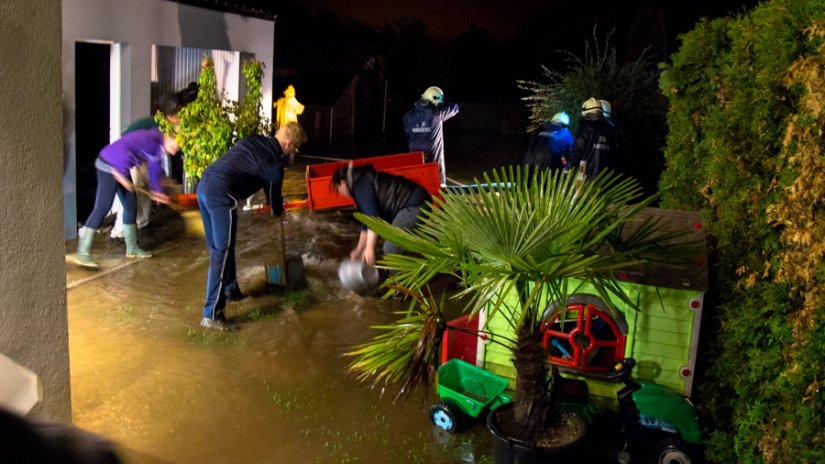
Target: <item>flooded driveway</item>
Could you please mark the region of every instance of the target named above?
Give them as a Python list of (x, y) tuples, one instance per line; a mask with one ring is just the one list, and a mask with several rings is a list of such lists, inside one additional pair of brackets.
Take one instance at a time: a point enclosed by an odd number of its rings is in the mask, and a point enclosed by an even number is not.
[[(354, 294), (340, 287), (336, 267), (357, 241), (359, 228), (350, 211), (291, 211), (285, 221), (287, 255), (302, 257), (307, 288), (293, 291), (266, 285), (264, 265), (278, 261), (278, 225), (272, 217), (240, 214), (237, 247), (238, 277), (242, 290), (249, 295), (245, 300), (227, 305), (227, 315), (242, 326), (239, 331), (224, 334), (199, 328), (208, 258), (202, 237), (186, 236), (183, 218), (164, 206), (151, 226), (141, 231), (141, 244), (157, 256), (139, 261), (123, 259), (123, 247), (109, 242), (105, 234), (98, 235), (93, 253), (104, 269), (89, 272), (67, 262), (67, 278), (73, 417), (75, 426), (106, 436), (120, 445), (126, 463), (443, 463), (490, 462), (488, 435), (482, 423), (453, 436), (433, 427), (427, 418), (430, 402), (414, 395), (407, 404), (393, 404), (389, 397), (353, 379), (346, 371), (347, 359), (341, 355), (374, 335), (369, 327), (396, 319), (394, 313), (406, 308), (401, 302)], [(303, 199), (303, 167), (290, 167), (284, 191), (288, 199)], [(74, 252), (74, 243), (67, 244), (67, 252)]]
[[(67, 288), (73, 421), (76, 426), (102, 435), (118, 443), (125, 464), (253, 463), (306, 464), (492, 464), (490, 436), (481, 420), (456, 435), (441, 431), (429, 422), (428, 412), (434, 398), (411, 397), (406, 404), (393, 403), (390, 396), (357, 381), (345, 371), (349, 360), (341, 355), (375, 336), (369, 327), (397, 320), (394, 313), (407, 307), (401, 302), (354, 294), (340, 287), (336, 266), (358, 241), (359, 226), (350, 209), (318, 211), (298, 210), (287, 212), (285, 223), (287, 257), (301, 257), (307, 288), (291, 291), (266, 285), (265, 265), (278, 262), (280, 229), (272, 217), (240, 213), (236, 248), (239, 284), (248, 298), (227, 305), (227, 315), (242, 327), (238, 332), (222, 333), (199, 328), (208, 259), (203, 237), (188, 236), (184, 218), (163, 206), (151, 225), (140, 231), (140, 245), (156, 254), (151, 260), (125, 260), (123, 246), (109, 242), (105, 231), (96, 238), (93, 256), (103, 266), (101, 271), (87, 271), (67, 262)], [(524, 135), (497, 136), (458, 133), (448, 135), (447, 177), (468, 184), (490, 168), (520, 163), (527, 142)], [(287, 170), (283, 192), (288, 202), (305, 199), (305, 164), (328, 161), (302, 156)], [(615, 462), (615, 450), (600, 450), (601, 432), (591, 434), (597, 444), (587, 462)], [(67, 242), (67, 253), (75, 252), (75, 241)]]

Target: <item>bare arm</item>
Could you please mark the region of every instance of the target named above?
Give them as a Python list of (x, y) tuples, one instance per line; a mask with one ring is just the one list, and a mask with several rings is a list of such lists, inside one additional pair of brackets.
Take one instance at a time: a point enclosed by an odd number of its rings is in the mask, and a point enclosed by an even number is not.
[(356, 247), (350, 254), (350, 259), (355, 260), (361, 259), (371, 266), (375, 265), (375, 247), (377, 240), (377, 234), (370, 229), (361, 232), (360, 234), (358, 243)]
[(135, 191), (135, 187), (131, 180), (128, 178), (113, 170), (112, 173), (113, 177), (125, 188), (129, 191)]

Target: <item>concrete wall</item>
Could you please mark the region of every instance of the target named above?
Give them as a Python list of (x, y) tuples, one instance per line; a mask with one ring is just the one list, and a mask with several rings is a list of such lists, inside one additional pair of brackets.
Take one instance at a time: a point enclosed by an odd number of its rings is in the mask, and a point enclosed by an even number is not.
[(60, 42), (61, 20), (60, 3), (53, 0), (3, 0), (0, 9), (0, 125), (0, 158), (2, 162), (0, 173), (0, 237), (0, 351), (38, 374), (44, 386), (44, 398), (30, 413), (31, 417), (67, 423), (71, 421), (70, 392), (63, 228), (62, 175), (63, 157)]
[(162, 0), (62, 0), (62, 60), (65, 155), (64, 194), (66, 209), (64, 217), (64, 238), (76, 238), (78, 219), (76, 212), (75, 84), (75, 42), (95, 42), (111, 44), (113, 76), (111, 133), (117, 134), (132, 121), (147, 116), (150, 110), (151, 45), (228, 50), (250, 53), (265, 64), (265, 74), (263, 82), (263, 108), (268, 118), (272, 104), (272, 85), (274, 21), (265, 20), (209, 10)]

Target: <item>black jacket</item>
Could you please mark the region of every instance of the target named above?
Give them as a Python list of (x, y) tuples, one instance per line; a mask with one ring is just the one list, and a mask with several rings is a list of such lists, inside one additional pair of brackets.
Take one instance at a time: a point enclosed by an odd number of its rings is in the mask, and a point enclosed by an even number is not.
[(574, 140), (574, 145), (568, 160), (567, 169), (576, 170), (583, 159), (586, 163), (586, 172), (588, 180), (594, 178), (602, 169), (607, 168), (615, 169), (617, 165), (617, 134), (615, 129), (606, 119), (589, 120), (583, 119), (579, 124)]
[(353, 198), (359, 211), (366, 215), (378, 217), (391, 223), (400, 210), (409, 207), (423, 205), (430, 197), (425, 189), (413, 181), (401, 176), (376, 171), (371, 165), (356, 167), (352, 169), (352, 179), (347, 181)]
[(239, 200), (246, 198), (263, 188), (267, 202), (272, 208), (273, 215), (280, 215), (283, 211), (282, 185), (284, 174), (284, 166), (282, 149), (276, 139), (260, 135), (252, 135), (241, 140), (217, 160), (204, 170), (199, 186), (199, 190), (203, 187), (208, 198), (224, 202), (228, 206), (232, 206)]

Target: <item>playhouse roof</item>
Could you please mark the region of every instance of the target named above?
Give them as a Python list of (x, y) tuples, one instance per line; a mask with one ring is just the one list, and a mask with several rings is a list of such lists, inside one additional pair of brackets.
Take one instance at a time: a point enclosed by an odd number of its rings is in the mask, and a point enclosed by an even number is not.
[[(700, 244), (697, 248), (697, 253), (689, 262), (679, 266), (661, 263), (656, 263), (643, 267), (629, 268), (621, 275), (621, 279), (630, 282), (659, 287), (678, 289), (695, 290), (705, 292), (709, 289), (707, 254), (705, 246), (706, 235), (705, 222), (700, 212), (672, 210), (657, 208), (645, 208), (636, 215), (641, 219), (651, 216), (661, 218), (666, 231), (683, 231), (688, 232), (676, 241), (683, 242), (696, 242)], [(627, 227), (625, 233), (631, 232), (633, 228)]]

